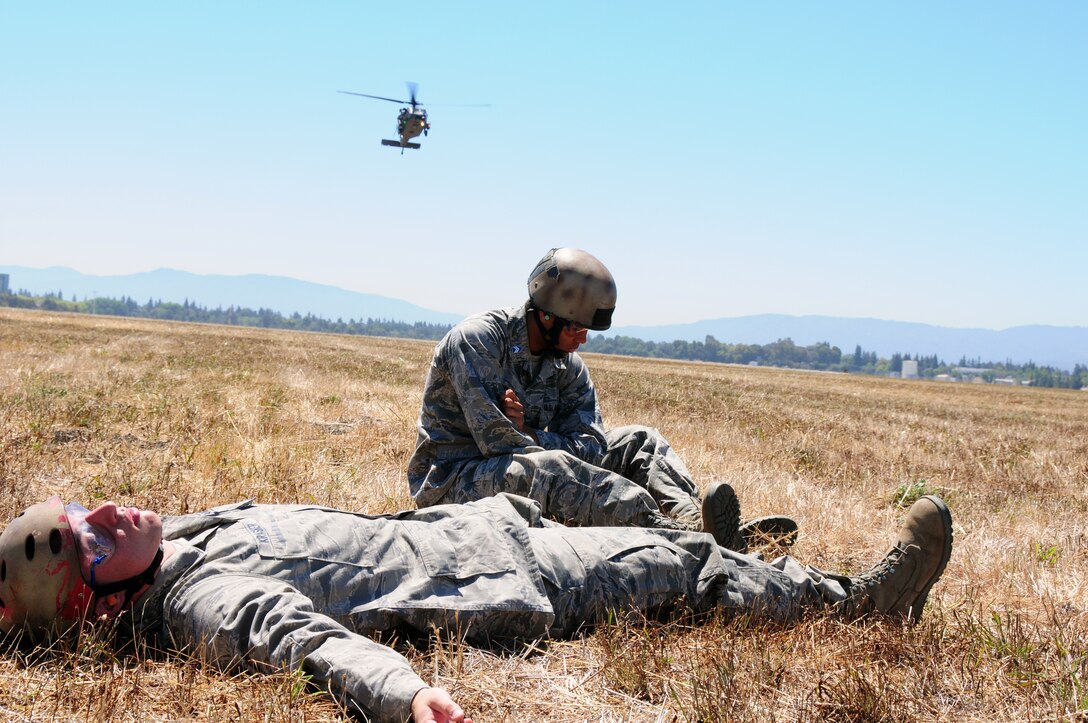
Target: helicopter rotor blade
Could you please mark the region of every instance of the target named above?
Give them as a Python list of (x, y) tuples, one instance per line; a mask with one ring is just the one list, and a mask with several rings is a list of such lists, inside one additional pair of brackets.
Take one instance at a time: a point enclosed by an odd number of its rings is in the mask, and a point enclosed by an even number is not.
[[(409, 101), (394, 99), (379, 96), (347, 91), (339, 90), (336, 92), (346, 94), (382, 100), (403, 104), (408, 104)], [(413, 99), (412, 104), (414, 104), (414, 96)]]
[(409, 90), (410, 102), (413, 107), (418, 105), (416, 98), (416, 93), (418, 86), (418, 84), (414, 82), (407, 82), (406, 84)]

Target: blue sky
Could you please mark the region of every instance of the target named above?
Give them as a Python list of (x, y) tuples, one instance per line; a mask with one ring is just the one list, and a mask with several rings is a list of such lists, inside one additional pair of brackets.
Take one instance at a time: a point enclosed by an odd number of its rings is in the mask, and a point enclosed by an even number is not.
[[(1088, 325), (1088, 2), (739, 3), (555, 2), (551, 3), (177, 2), (0, 2), (0, 264), (71, 267), (88, 274), (122, 274), (167, 267), (202, 273), (283, 275), (406, 300), (429, 308), (462, 314), (521, 302), (527, 273), (549, 247), (568, 244), (588, 249), (611, 267), (619, 286), (618, 325), (677, 323), (760, 313), (821, 314), (1000, 329), (1023, 324)], [(401, 99), (415, 80), (434, 127), (420, 150), (401, 154), (378, 143), (393, 134), (398, 105), (336, 93), (340, 89)]]

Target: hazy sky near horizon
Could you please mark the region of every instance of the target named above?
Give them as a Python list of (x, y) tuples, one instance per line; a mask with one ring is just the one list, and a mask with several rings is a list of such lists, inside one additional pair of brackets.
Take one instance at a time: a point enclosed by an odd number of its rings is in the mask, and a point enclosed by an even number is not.
[[(431, 309), (464, 314), (523, 301), (527, 272), (550, 246), (587, 248), (611, 267), (619, 285), (616, 325), (666, 324), (763, 313), (820, 314), (999, 329), (1025, 324), (1088, 326), (1088, 3), (1072, 0), (1038, 3), (979, 0), (950, 3), (555, 2), (551, 3), (171, 2), (0, 2), (0, 264), (67, 267), (108, 276), (168, 267), (197, 273), (281, 275), (403, 299)], [(400, 154), (379, 141), (394, 136), (397, 104), (339, 94), (338, 89), (406, 99), (405, 81), (416, 81), (433, 126), (421, 149)]]

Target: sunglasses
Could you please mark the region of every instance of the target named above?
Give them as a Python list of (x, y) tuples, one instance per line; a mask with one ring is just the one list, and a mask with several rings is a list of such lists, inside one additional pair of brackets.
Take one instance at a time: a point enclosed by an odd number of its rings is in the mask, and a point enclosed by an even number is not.
[(567, 332), (573, 335), (576, 335), (588, 330), (588, 328), (575, 322), (560, 317), (556, 317), (557, 322), (559, 322)]
[(95, 568), (115, 553), (116, 549), (114, 541), (102, 531), (87, 521), (86, 517), (91, 511), (75, 502), (65, 505), (66, 515), (77, 545), (94, 555), (90, 567), (90, 578), (89, 583), (92, 589), (96, 588)]

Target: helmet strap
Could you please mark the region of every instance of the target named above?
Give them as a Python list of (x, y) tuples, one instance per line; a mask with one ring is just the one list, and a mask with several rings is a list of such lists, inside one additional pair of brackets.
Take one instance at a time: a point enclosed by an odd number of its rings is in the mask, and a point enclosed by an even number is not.
[(557, 349), (560, 336), (563, 330), (564, 325), (559, 317), (549, 312), (543, 312), (545, 320), (555, 320), (550, 329), (545, 327), (539, 316), (538, 311), (543, 311), (537, 309), (531, 300), (526, 306), (527, 312), (533, 320), (539, 333), (541, 338), (544, 342), (545, 346), (543, 353), (547, 355), (558, 356), (564, 354)]
[(146, 585), (150, 585), (154, 582), (156, 575), (164, 557), (164, 551), (161, 544), (154, 558), (144, 571), (132, 577), (116, 582), (90, 586), (97, 598), (103, 598), (121, 592), (125, 592), (125, 606), (129, 605), (135, 593)]

